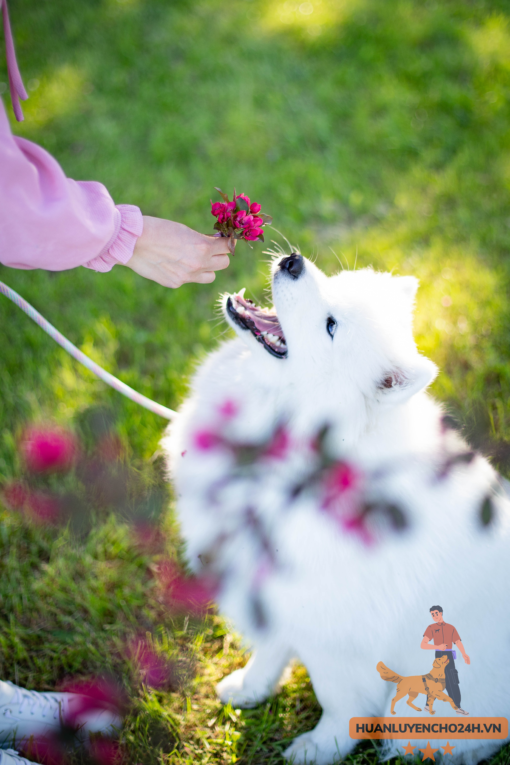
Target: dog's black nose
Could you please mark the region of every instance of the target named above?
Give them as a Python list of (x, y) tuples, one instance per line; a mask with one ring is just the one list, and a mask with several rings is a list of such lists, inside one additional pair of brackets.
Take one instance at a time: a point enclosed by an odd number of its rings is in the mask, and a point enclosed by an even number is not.
[(291, 255), (284, 258), (280, 261), (279, 266), (280, 269), (288, 272), (293, 279), (297, 279), (303, 271), (304, 265), (304, 261), (302, 256), (298, 253), (292, 253)]

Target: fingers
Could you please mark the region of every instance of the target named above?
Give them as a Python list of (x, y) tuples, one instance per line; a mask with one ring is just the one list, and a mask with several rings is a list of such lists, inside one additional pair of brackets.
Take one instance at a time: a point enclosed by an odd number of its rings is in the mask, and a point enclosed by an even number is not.
[(214, 255), (211, 259), (211, 266), (214, 271), (223, 270), (229, 267), (230, 261), (228, 255)]
[(207, 284), (211, 283), (215, 280), (216, 276), (215, 272), (209, 271), (205, 271), (198, 275), (193, 280), (194, 282), (202, 284)]
[(210, 251), (213, 256), (218, 255), (229, 254), (228, 241), (227, 237), (208, 237), (210, 244)]

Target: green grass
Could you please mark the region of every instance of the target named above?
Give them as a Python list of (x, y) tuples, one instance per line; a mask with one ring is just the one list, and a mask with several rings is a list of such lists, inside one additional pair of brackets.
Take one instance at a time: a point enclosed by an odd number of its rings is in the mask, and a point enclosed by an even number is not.
[[(510, 255), (510, 10), (505, 0), (311, 0), (311, 4), (280, 0), (85, 0), (81, 3), (12, 1), (11, 15), (22, 72), (31, 94), (18, 133), (41, 144), (57, 157), (70, 177), (103, 181), (117, 202), (138, 204), (144, 213), (168, 217), (212, 234), (212, 219), (208, 210), (214, 186), (246, 192), (274, 216), (275, 226), (330, 273), (341, 261), (420, 277), (416, 329), (419, 346), (443, 370), (432, 389), (466, 424), (477, 441), (510, 439), (510, 367), (508, 363)], [(78, 546), (67, 537), (28, 527), (5, 514), (0, 529), (1, 610), (0, 675), (38, 688), (51, 688), (70, 674), (85, 675), (107, 669), (129, 680), (129, 668), (119, 652), (119, 642), (140, 622), (155, 628), (164, 650), (195, 658), (198, 678), (177, 692), (156, 695), (137, 689), (124, 735), (130, 762), (278, 763), (286, 740), (314, 724), (319, 712), (304, 670), (299, 668), (279, 698), (251, 712), (222, 711), (213, 694), (213, 681), (244, 661), (239, 645), (230, 641), (220, 621), (184, 628), (182, 622), (166, 621), (151, 593), (150, 558), (133, 548), (126, 527), (110, 519)], [(260, 244), (251, 250), (241, 243), (229, 270), (218, 275), (214, 286), (166, 290), (119, 266), (105, 276), (81, 269), (57, 274), (0, 269), (0, 277), (30, 301), (71, 340), (131, 386), (172, 408), (181, 403), (193, 366), (219, 341), (225, 328), (215, 320), (216, 294), (245, 285), (259, 299), (267, 276)], [(119, 429), (135, 461), (147, 460), (156, 451), (163, 421), (115, 394), (79, 367), (17, 308), (0, 299), (0, 480), (20, 473), (15, 440), (26, 421), (49, 419), (73, 427), (86, 407), (107, 404), (115, 410)], [(356, 749), (355, 763), (375, 762), (369, 745)], [(509, 762), (505, 750), (497, 762)]]

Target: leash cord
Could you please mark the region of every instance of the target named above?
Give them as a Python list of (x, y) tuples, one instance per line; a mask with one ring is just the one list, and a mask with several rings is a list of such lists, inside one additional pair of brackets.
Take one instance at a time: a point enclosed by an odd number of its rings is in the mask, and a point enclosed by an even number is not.
[(93, 361), (68, 340), (36, 310), (16, 292), (0, 281), (0, 293), (4, 295), (20, 308), (66, 351), (85, 367), (96, 375), (104, 382), (136, 403), (157, 414), (169, 420), (173, 419), (177, 413), (171, 409), (151, 400), (133, 389), (109, 373)]

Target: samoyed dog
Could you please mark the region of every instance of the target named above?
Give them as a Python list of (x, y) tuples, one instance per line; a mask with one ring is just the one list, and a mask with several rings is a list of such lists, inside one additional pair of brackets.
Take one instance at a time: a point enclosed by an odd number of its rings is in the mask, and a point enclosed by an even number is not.
[[(411, 326), (418, 280), (365, 269), (328, 276), (298, 253), (274, 259), (272, 270), (273, 309), (259, 307), (244, 296), (244, 290), (222, 298), (224, 317), (237, 334), (210, 355), (196, 374), (189, 397), (163, 440), (178, 498), (178, 513), (192, 569), (217, 576), (219, 606), (254, 650), (246, 666), (223, 679), (216, 688), (220, 699), (237, 707), (255, 706), (277, 690), (284, 670), (294, 656), (306, 666), (323, 713), (315, 729), (297, 737), (284, 754), (293, 762), (326, 765), (346, 756), (356, 744), (349, 731), (350, 718), (389, 717), (395, 687), (377, 673), (379, 661), (403, 677), (429, 674), (436, 654), (421, 647), (433, 604), (442, 605), (445, 623), (455, 625), (469, 663), (457, 653), (456, 663), (462, 700), (458, 705), (436, 700), (433, 718), (425, 707), (426, 695), (419, 695), (412, 710), (403, 699), (395, 707), (397, 717), (416, 717), (418, 722), (468, 723), (473, 717), (510, 717), (510, 627), (508, 585), (510, 578), (509, 503), (500, 479), (484, 458), (473, 453), (446, 424), (441, 408), (425, 391), (438, 372), (434, 364), (417, 351)], [(327, 468), (316, 469), (318, 432), (324, 435), (329, 460), (350, 468), (347, 481), (338, 483), (338, 505), (332, 514), (313, 480)], [(505, 741), (494, 738), (455, 739), (451, 762), (471, 765), (487, 758)], [(382, 743), (381, 758), (403, 753), (403, 746), (426, 747), (427, 734)], [(447, 746), (445, 739), (430, 739), (433, 748)]]

